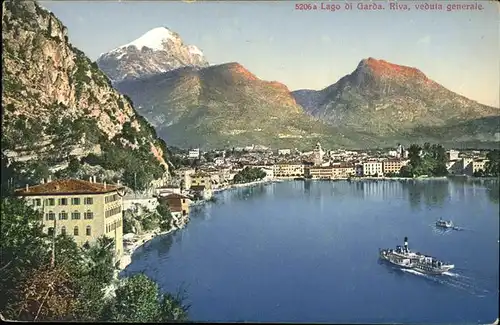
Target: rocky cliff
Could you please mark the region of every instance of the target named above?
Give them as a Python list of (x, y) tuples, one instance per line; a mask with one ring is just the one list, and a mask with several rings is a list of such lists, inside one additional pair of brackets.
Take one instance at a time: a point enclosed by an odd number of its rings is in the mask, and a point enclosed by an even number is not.
[(147, 32), (137, 39), (129, 43), (103, 54), (97, 59), (97, 63), (100, 69), (112, 80), (118, 82), (127, 79), (134, 79), (152, 76), (156, 74), (165, 72), (182, 67), (206, 67), (208, 64), (202, 51), (194, 45), (186, 45), (178, 34), (165, 27), (158, 27)]
[(66, 27), (50, 12), (31, 1), (10, 1), (3, 3), (2, 22), (2, 105), (3, 109), (2, 130), (2, 159), (7, 159), (19, 182), (36, 182), (54, 173), (58, 176), (86, 177), (90, 174), (116, 181), (120, 179), (129, 185), (138, 177), (143, 188), (153, 180), (168, 176), (167, 150), (164, 142), (156, 137), (155, 130), (134, 109), (130, 100), (113, 89), (109, 80), (87, 56), (69, 43)]

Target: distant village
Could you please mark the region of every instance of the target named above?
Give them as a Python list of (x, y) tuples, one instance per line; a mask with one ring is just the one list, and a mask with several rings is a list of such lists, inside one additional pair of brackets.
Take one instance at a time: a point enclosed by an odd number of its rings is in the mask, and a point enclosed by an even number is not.
[[(369, 151), (353, 150), (335, 150), (325, 151), (319, 142), (312, 151), (302, 152), (295, 149), (280, 149), (273, 151), (261, 146), (253, 146), (228, 150), (218, 150), (201, 153), (199, 149), (192, 149), (184, 154), (180, 154), (181, 158), (191, 163), (190, 167), (182, 167), (176, 170), (176, 174), (171, 181), (181, 191), (190, 192), (203, 190), (210, 193), (215, 190), (224, 189), (231, 185), (233, 177), (239, 172), (246, 168), (258, 168), (266, 173), (265, 181), (292, 179), (347, 179), (363, 177), (394, 177), (398, 175), (402, 167), (409, 163), (408, 151), (401, 145), (389, 150), (373, 150)], [(447, 170), (450, 175), (462, 175), (473, 176), (477, 171), (484, 170), (486, 161), (486, 151), (466, 151), (448, 150), (447, 155)], [(211, 195), (204, 193), (204, 198)]]

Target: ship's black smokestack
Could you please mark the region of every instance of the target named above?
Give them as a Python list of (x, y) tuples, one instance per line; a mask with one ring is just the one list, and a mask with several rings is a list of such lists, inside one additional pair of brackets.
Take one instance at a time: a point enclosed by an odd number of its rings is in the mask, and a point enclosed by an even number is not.
[(404, 248), (407, 253), (408, 251), (408, 237), (405, 237), (404, 240)]

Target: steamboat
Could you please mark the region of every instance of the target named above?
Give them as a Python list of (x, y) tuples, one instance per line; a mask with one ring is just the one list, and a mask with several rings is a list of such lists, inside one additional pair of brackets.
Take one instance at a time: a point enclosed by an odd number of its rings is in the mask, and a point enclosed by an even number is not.
[(399, 245), (394, 249), (379, 249), (379, 258), (392, 264), (404, 269), (411, 269), (421, 273), (436, 275), (440, 275), (454, 268), (454, 264), (447, 263), (428, 255), (422, 254), (419, 252), (411, 252), (408, 246), (408, 238), (404, 237), (404, 246)]

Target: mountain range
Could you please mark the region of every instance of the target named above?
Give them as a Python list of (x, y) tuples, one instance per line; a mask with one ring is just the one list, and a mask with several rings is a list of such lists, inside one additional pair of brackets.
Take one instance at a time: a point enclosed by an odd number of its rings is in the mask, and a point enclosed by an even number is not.
[[(207, 61), (195, 61), (187, 52), (179, 35), (175, 33), (178, 46), (173, 46), (171, 40), (173, 32), (164, 28), (156, 28), (129, 44), (102, 55), (97, 62), (99, 66), (114, 82), (115, 88), (132, 99), (140, 113), (154, 125), (161, 137), (171, 144), (179, 146), (213, 147), (258, 144), (276, 147), (283, 146), (309, 147), (314, 141), (321, 141), (332, 147), (343, 146), (360, 147), (389, 146), (399, 143), (410, 143), (416, 141), (445, 142), (451, 146), (466, 143), (475, 143), (481, 145), (497, 145), (500, 135), (498, 125), (499, 109), (477, 103), (451, 91), (429, 78), (418, 69), (371, 58), (361, 60), (353, 72), (322, 90), (299, 90), (291, 92), (281, 83), (261, 80), (237, 62), (209, 66)], [(135, 56), (125, 55), (123, 51), (131, 51)], [(162, 63), (165, 57), (169, 58), (166, 63)]]

